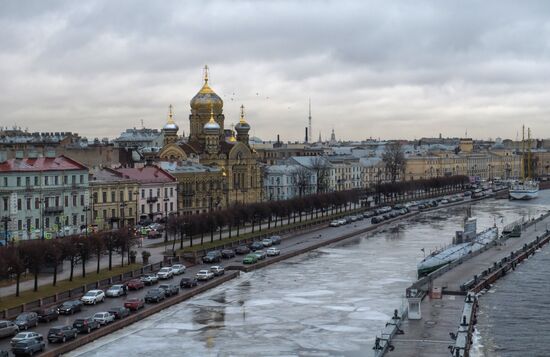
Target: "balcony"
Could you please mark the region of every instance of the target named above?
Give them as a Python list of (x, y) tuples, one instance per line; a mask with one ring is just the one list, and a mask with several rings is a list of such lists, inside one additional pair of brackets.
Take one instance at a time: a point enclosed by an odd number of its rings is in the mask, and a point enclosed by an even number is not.
[(55, 206), (51, 207), (47, 207), (44, 209), (44, 213), (47, 214), (57, 214), (62, 213), (64, 212), (64, 208), (61, 206)]
[(149, 197), (146, 202), (149, 203), (154, 203), (158, 201), (158, 197)]

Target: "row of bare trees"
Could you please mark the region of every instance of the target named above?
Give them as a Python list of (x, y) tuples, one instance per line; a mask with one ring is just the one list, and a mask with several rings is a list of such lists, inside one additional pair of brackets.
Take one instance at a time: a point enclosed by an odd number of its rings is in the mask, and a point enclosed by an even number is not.
[(96, 274), (101, 271), (101, 257), (108, 254), (108, 267), (110, 271), (113, 266), (113, 255), (119, 255), (121, 259), (121, 266), (123, 266), (125, 254), (130, 261), (130, 249), (135, 243), (135, 236), (128, 228), (122, 228), (118, 230), (94, 233), (87, 236), (81, 235), (76, 235), (48, 240), (34, 240), (22, 241), (16, 245), (0, 247), (0, 277), (15, 278), (16, 282), (16, 297), (20, 293), (19, 289), (21, 276), (27, 272), (34, 275), (34, 291), (38, 291), (38, 275), (47, 267), (53, 271), (53, 286), (57, 284), (58, 269), (65, 261), (69, 261), (70, 271), (69, 281), (73, 280), (75, 267), (81, 263), (82, 277), (86, 277), (86, 264), (90, 259), (97, 258)]
[(371, 192), (376, 192), (390, 198), (398, 196), (406, 195), (413, 198), (422, 195), (429, 195), (444, 194), (447, 192), (460, 189), (464, 189), (469, 182), (469, 177), (462, 175), (456, 175), (454, 176), (438, 177), (416, 180), (382, 183), (374, 187)]

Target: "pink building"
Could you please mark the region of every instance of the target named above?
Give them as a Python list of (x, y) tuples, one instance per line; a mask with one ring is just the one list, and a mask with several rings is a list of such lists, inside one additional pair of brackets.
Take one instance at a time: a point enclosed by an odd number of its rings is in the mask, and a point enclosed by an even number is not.
[(160, 168), (153, 166), (148, 166), (141, 168), (121, 168), (115, 170), (122, 174), (127, 178), (138, 181), (140, 185), (138, 203), (138, 211), (140, 215), (140, 220), (148, 218), (156, 221), (169, 214), (177, 214), (177, 179), (166, 171)]

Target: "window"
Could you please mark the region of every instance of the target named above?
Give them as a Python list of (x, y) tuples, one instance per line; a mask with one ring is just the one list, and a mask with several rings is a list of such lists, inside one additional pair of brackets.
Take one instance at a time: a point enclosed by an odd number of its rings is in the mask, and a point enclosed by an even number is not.
[(39, 209), (40, 207), (40, 202), (39, 198), (35, 198), (35, 209)]
[(17, 177), (16, 179), (17, 181), (17, 185), (18, 187), (21, 186), (21, 177)]
[(22, 220), (18, 220), (18, 230), (22, 230)]
[(7, 187), (8, 185), (8, 178), (6, 177), (3, 178), (4, 186)]
[(68, 184), (68, 177), (66, 174), (63, 178), (63, 182), (65, 185)]
[(116, 217), (116, 211), (117, 210), (113, 209), (111, 211), (111, 217)]
[(64, 196), (64, 205), (65, 207), (69, 207), (69, 198), (68, 196)]
[(18, 199), (17, 202), (17, 210), (20, 211), (22, 210), (22, 204), (21, 199)]
[(104, 190), (104, 192), (102, 192), (102, 203), (106, 203), (107, 201), (107, 194)]
[(48, 176), (44, 176), (44, 184), (45, 186), (49, 185), (49, 178)]
[(173, 191), (174, 191), (172, 186), (170, 189), (170, 197), (173, 197)]
[(128, 191), (128, 199), (129, 201), (133, 201), (133, 193), (130, 189), (130, 191)]
[(157, 203), (157, 212), (160, 212), (160, 203)]
[(93, 203), (96, 204), (98, 203), (98, 194), (99, 193), (95, 192), (93, 194)]
[(129, 216), (132, 216), (133, 215), (133, 211), (132, 207), (129, 207), (129, 211), (128, 209), (129, 212)]
[(50, 228), (50, 224), (49, 217), (46, 217), (45, 220), (45, 226), (46, 228)]
[(30, 186), (31, 182), (31, 178), (30, 177), (26, 177), (25, 180), (25, 182), (26, 186)]
[(72, 184), (76, 184), (76, 175), (72, 175)]
[(145, 191), (143, 188), (141, 191), (141, 197), (142, 199), (145, 198)]
[(104, 219), (107, 218), (107, 210), (103, 210), (103, 217)]
[(54, 183), (55, 185), (59, 185), (59, 178), (56, 174), (56, 176), (54, 176)]
[(151, 189), (149, 189), (149, 197), (152, 197), (152, 194), (153, 190)]
[(3, 207), (4, 211), (6, 211), (7, 213), (8, 209), (8, 199), (9, 198), (5, 197), (3, 199)]
[(173, 202), (170, 202), (170, 211), (173, 211)]
[(116, 202), (116, 195), (114, 191), (111, 191), (111, 202)]
[(27, 198), (26, 201), (26, 208), (27, 210), (31, 210), (31, 206), (32, 206), (31, 202), (31, 198)]
[(141, 213), (144, 214), (145, 212), (145, 205), (142, 204), (141, 207)]
[(80, 205), (83, 206), (85, 205), (85, 197), (86, 196), (82, 195), (80, 197)]
[(80, 183), (83, 184), (84, 182), (84, 175), (80, 175)]
[(168, 202), (165, 202), (164, 207), (164, 211), (167, 212), (168, 210)]
[(157, 188), (156, 197), (160, 197), (161, 193), (161, 192), (160, 188)]
[(39, 186), (39, 178), (40, 177), (36, 176), (34, 178), (34, 184), (35, 186)]
[(69, 225), (69, 217), (67, 216), (65, 216), (64, 225), (67, 226)]
[(124, 202), (124, 191), (120, 191), (119, 194), (119, 200), (120, 202)]
[(96, 220), (98, 215), (98, 211), (96, 210), (94, 210), (93, 213), (93, 218), (94, 222)]
[(55, 207), (59, 207), (59, 196), (56, 196), (55, 199)]
[(77, 225), (77, 217), (78, 216), (74, 215), (72, 217), (72, 223), (73, 225)]
[(72, 206), (75, 207), (77, 206), (77, 197), (76, 195), (72, 195)]
[(164, 197), (168, 197), (168, 189), (166, 186), (164, 189)]
[(85, 220), (85, 219), (84, 215), (81, 215), (81, 219), (80, 221), (82, 224)]
[(40, 227), (40, 221), (37, 217), (35, 220), (35, 229), (39, 227)]

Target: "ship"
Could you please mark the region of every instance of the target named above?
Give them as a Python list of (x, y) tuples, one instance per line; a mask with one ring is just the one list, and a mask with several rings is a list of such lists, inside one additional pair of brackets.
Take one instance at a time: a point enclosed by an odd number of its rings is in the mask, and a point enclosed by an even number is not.
[(479, 250), (488, 245), (493, 243), (498, 238), (498, 229), (495, 225), (477, 234), (477, 220), (467, 215), (464, 221), (464, 227), (463, 231), (457, 231), (452, 245), (446, 248), (433, 252), (417, 264), (417, 273), (419, 278), (426, 275), (471, 253)]
[[(527, 158), (525, 158), (525, 142), (524, 127), (522, 127), (522, 145), (521, 168), (521, 180), (515, 182), (510, 186), (509, 193), (509, 198), (519, 200), (528, 200), (538, 197), (539, 183), (536, 181), (531, 179), (531, 165), (532, 161), (531, 156), (531, 132), (529, 127), (528, 129), (527, 152)], [(525, 160), (527, 161), (527, 165), (525, 164)]]

